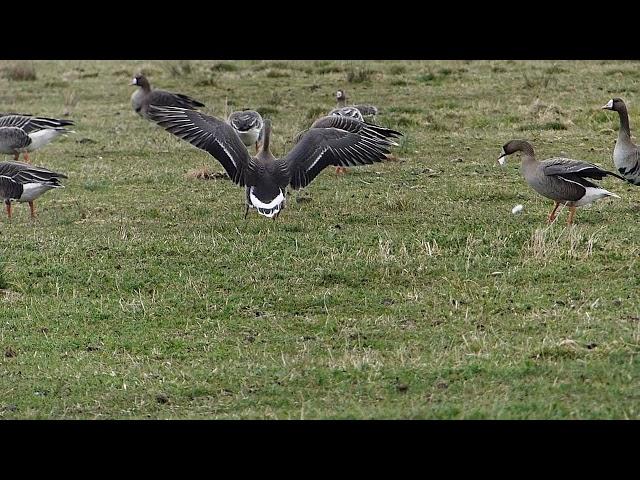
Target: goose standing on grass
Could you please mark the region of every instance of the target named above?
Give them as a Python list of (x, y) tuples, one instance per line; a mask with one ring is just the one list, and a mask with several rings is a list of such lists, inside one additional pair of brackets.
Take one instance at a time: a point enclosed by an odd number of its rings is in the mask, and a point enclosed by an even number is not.
[(15, 114), (11, 114), (0, 117), (0, 152), (6, 154), (13, 154), (16, 161), (19, 159), (19, 155), (22, 151), (26, 162), (30, 162), (28, 152), (36, 150), (46, 145), (61, 135), (74, 132), (71, 130), (66, 130), (65, 126), (73, 125), (74, 121), (43, 117), (36, 117), (27, 115)]
[(636, 185), (640, 185), (640, 149), (631, 141), (631, 137), (629, 119), (627, 108), (623, 100), (619, 98), (614, 98), (601, 108), (604, 109), (615, 111), (619, 114), (620, 122), (620, 126), (618, 136), (613, 153), (613, 158), (614, 164), (620, 174), (630, 183)]
[[(376, 116), (378, 113), (378, 107), (371, 105), (351, 105), (350, 107), (354, 108), (358, 110), (362, 116)], [(347, 107), (347, 96), (343, 89), (336, 92), (337, 108)]]
[(261, 116), (258, 112), (251, 110), (240, 111), (232, 112), (228, 118), (228, 122), (236, 132), (245, 146), (250, 148), (253, 144), (258, 152), (259, 147), (259, 141), (262, 130), (263, 130), (264, 122)]
[(535, 191), (541, 195), (554, 200), (555, 206), (548, 218), (549, 224), (555, 220), (557, 210), (561, 204), (569, 205), (570, 212), (567, 223), (572, 224), (577, 207), (589, 204), (599, 199), (610, 196), (620, 198), (619, 196), (604, 189), (587, 180), (588, 178), (600, 180), (607, 175), (611, 175), (623, 180), (619, 175), (602, 169), (595, 165), (583, 161), (557, 157), (542, 161), (536, 160), (532, 145), (525, 140), (512, 140), (503, 146), (498, 160), (501, 165), (505, 164), (507, 156), (517, 152), (522, 152), (521, 172), (526, 181)]
[(40, 196), (49, 190), (56, 188), (64, 188), (59, 179), (68, 178), (63, 174), (54, 172), (42, 167), (38, 167), (28, 164), (20, 162), (0, 162), (0, 197), (4, 199), (8, 217), (11, 219), (12, 215), (11, 201), (15, 200), (19, 202), (28, 202), (31, 214), (31, 218), (35, 218), (35, 212), (34, 201)]
[(142, 74), (138, 74), (134, 76), (130, 85), (135, 85), (140, 88), (134, 91), (131, 97), (131, 101), (134, 111), (144, 118), (148, 118), (147, 111), (149, 105), (168, 106), (172, 106), (190, 109), (195, 109), (206, 105), (186, 95), (167, 91), (159, 89), (152, 89), (149, 80)]
[(275, 158), (270, 151), (271, 123), (265, 119), (259, 152), (252, 157), (235, 130), (223, 120), (195, 111), (181, 108), (149, 106), (148, 117), (176, 136), (209, 153), (220, 162), (233, 182), (246, 189), (246, 202), (245, 219), (250, 208), (256, 208), (258, 213), (275, 220), (285, 205), (285, 190), (288, 185), (295, 189), (305, 187), (328, 165), (363, 165), (381, 161), (389, 151), (390, 146), (397, 145), (392, 139), (399, 137), (402, 133), (386, 128), (367, 124), (351, 118), (339, 116), (326, 116), (319, 119), (304, 133), (290, 151), (282, 158)]

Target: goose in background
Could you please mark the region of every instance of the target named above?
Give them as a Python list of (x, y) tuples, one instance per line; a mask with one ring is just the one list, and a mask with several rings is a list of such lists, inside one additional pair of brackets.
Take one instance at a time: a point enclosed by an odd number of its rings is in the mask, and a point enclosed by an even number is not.
[(13, 154), (16, 161), (19, 159), (19, 155), (22, 151), (26, 162), (30, 162), (28, 153), (43, 147), (62, 135), (69, 133), (74, 133), (73, 130), (67, 130), (65, 126), (75, 125), (73, 121), (44, 117), (16, 114), (8, 114), (0, 117), (0, 153), (9, 154)]
[(134, 111), (144, 118), (148, 118), (147, 111), (149, 105), (166, 106), (172, 106), (190, 109), (197, 109), (206, 105), (186, 95), (167, 91), (159, 89), (152, 89), (149, 80), (142, 74), (138, 74), (134, 76), (130, 85), (137, 85), (139, 88), (135, 90), (131, 96), (131, 103)]
[(626, 181), (635, 185), (640, 185), (640, 150), (637, 145), (632, 142), (630, 128), (628, 112), (624, 101), (620, 98), (613, 98), (605, 105), (600, 108), (615, 111), (619, 114), (620, 126), (618, 136), (613, 153), (613, 160), (616, 168)]
[(21, 162), (0, 162), (0, 197), (4, 199), (8, 217), (11, 219), (12, 215), (12, 199), (21, 202), (28, 202), (31, 214), (31, 218), (35, 218), (35, 212), (34, 201), (43, 194), (48, 191), (55, 188), (64, 188), (60, 180), (68, 177), (64, 174), (55, 172), (48, 169)]
[(601, 198), (610, 197), (620, 198), (619, 196), (600, 187), (587, 179), (593, 179), (600, 180), (604, 177), (610, 175), (624, 180), (620, 175), (602, 169), (595, 165), (582, 161), (559, 157), (555, 157), (542, 161), (536, 160), (533, 148), (529, 142), (522, 140), (512, 140), (503, 146), (498, 160), (501, 165), (506, 164), (506, 156), (519, 152), (522, 153), (521, 172), (526, 181), (537, 193), (554, 201), (556, 205), (548, 218), (548, 222), (552, 223), (555, 219), (557, 210), (561, 204), (569, 206), (570, 212), (567, 223), (572, 224), (576, 211), (576, 207), (587, 205)]
[[(350, 107), (357, 109), (360, 113), (364, 117), (377, 115), (379, 111), (377, 107), (372, 105), (351, 105)], [(337, 108), (347, 107), (347, 96), (344, 90), (341, 89), (336, 91)]]
[(261, 116), (257, 111), (249, 110), (232, 112), (228, 118), (228, 122), (236, 132), (245, 146), (248, 147), (254, 145), (257, 151), (259, 148), (258, 142), (264, 125), (264, 122)]
[(391, 146), (398, 145), (392, 140), (403, 134), (393, 130), (361, 122), (352, 118), (341, 116), (326, 116), (315, 121), (311, 128), (301, 134), (298, 141), (285, 156), (276, 159), (270, 151), (271, 122), (265, 119), (259, 151), (255, 156), (251, 155), (231, 125), (218, 118), (185, 108), (149, 106), (148, 117), (173, 134), (210, 154), (220, 162), (233, 182), (246, 189), (245, 219), (250, 208), (255, 208), (260, 214), (275, 220), (285, 205), (285, 191), (288, 184), (294, 189), (303, 188), (313, 181), (320, 172), (329, 165), (363, 165), (381, 161)]

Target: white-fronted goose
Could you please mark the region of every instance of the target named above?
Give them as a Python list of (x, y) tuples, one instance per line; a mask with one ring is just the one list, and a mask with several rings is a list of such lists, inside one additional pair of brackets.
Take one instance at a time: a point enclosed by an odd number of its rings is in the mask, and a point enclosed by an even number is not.
[(245, 146), (249, 147), (255, 145), (256, 151), (259, 148), (258, 141), (263, 128), (264, 123), (262, 117), (258, 112), (251, 110), (235, 111), (231, 113), (228, 118), (228, 123), (233, 127)]
[(632, 142), (631, 137), (629, 119), (627, 108), (623, 100), (619, 98), (614, 98), (601, 108), (604, 109), (615, 111), (619, 114), (620, 122), (620, 126), (618, 136), (613, 153), (613, 158), (614, 164), (619, 173), (629, 182), (635, 185), (640, 185), (640, 148)]
[(276, 159), (269, 150), (271, 128), (269, 120), (265, 120), (259, 152), (252, 157), (233, 128), (223, 120), (196, 111), (180, 108), (150, 106), (148, 112), (149, 118), (173, 134), (210, 154), (220, 162), (233, 182), (246, 188), (246, 203), (245, 218), (250, 208), (256, 208), (259, 214), (275, 219), (284, 207), (286, 186), (298, 189), (306, 186), (328, 165), (366, 165), (382, 160), (389, 151), (390, 146), (397, 145), (392, 139), (399, 137), (401, 133), (387, 128), (371, 125), (344, 116), (327, 116), (319, 119), (303, 134), (291, 150), (282, 158)]
[(11, 218), (11, 201), (15, 200), (19, 202), (28, 202), (31, 214), (31, 218), (35, 218), (35, 213), (34, 200), (49, 190), (56, 188), (64, 188), (59, 179), (67, 178), (66, 175), (52, 171), (42, 167), (37, 167), (26, 163), (18, 162), (0, 162), (0, 197), (4, 199), (8, 217)]
[[(356, 108), (363, 116), (374, 116), (378, 114), (378, 107), (371, 105), (351, 105), (350, 107)], [(336, 92), (337, 108), (347, 107), (347, 96), (344, 90), (339, 90)]]
[(505, 164), (507, 156), (517, 152), (522, 152), (521, 172), (527, 183), (538, 193), (543, 196), (554, 200), (555, 206), (548, 219), (549, 224), (555, 219), (557, 210), (561, 204), (568, 205), (570, 210), (567, 224), (572, 224), (577, 207), (589, 204), (599, 199), (610, 196), (620, 198), (615, 194), (599, 187), (587, 179), (595, 179), (600, 180), (608, 174), (624, 180), (619, 175), (602, 169), (595, 165), (583, 161), (557, 157), (541, 161), (536, 160), (533, 148), (529, 142), (522, 140), (512, 140), (503, 146), (498, 160), (501, 165)]
[(61, 135), (72, 132), (63, 127), (75, 124), (70, 120), (66, 120), (44, 117), (36, 117), (27, 115), (13, 114), (0, 117), (0, 152), (6, 154), (14, 154), (14, 160), (18, 160), (20, 152), (23, 152), (25, 160), (29, 162), (28, 152), (34, 151), (46, 145)]
[(147, 78), (142, 74), (135, 75), (130, 85), (135, 85), (140, 88), (134, 91), (131, 97), (131, 101), (134, 111), (144, 118), (147, 118), (147, 110), (149, 105), (166, 106), (172, 106), (190, 109), (195, 109), (206, 105), (186, 95), (152, 88)]

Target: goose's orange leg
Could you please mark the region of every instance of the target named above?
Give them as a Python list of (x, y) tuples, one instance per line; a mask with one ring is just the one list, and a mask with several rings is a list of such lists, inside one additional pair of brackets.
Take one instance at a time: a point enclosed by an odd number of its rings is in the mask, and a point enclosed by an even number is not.
[(10, 218), (11, 220), (12, 214), (11, 202), (5, 202), (5, 205), (7, 213), (9, 220)]
[(19, 159), (19, 152), (15, 152), (14, 155), (14, 161), (18, 161)]
[(567, 223), (569, 225), (571, 225), (573, 222), (574, 217), (576, 212), (576, 208), (575, 206), (571, 206), (570, 208), (570, 212)]
[(25, 151), (24, 154), (24, 158), (26, 163), (30, 163), (30, 161), (29, 156), (27, 151)]
[(32, 219), (36, 217), (34, 204), (33, 201), (29, 201), (28, 203), (30, 208), (31, 216)]
[(549, 224), (553, 222), (555, 220), (556, 216), (556, 212), (560, 205), (560, 203), (556, 202), (555, 201), (555, 206), (548, 218), (548, 222)]

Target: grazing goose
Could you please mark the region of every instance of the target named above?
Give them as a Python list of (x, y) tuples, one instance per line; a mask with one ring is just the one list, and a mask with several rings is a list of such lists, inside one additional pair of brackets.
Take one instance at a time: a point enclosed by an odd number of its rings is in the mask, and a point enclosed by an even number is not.
[[(352, 105), (351, 107), (355, 108), (364, 116), (374, 116), (378, 114), (378, 108), (372, 105)], [(337, 107), (339, 108), (346, 107), (347, 98), (346, 93), (342, 90), (338, 90), (336, 93)]]
[(35, 218), (35, 213), (34, 200), (50, 189), (65, 187), (60, 183), (60, 179), (68, 177), (63, 174), (54, 172), (45, 168), (35, 166), (20, 162), (12, 162), (0, 162), (0, 197), (5, 200), (6, 210), (9, 218), (11, 218), (11, 200), (15, 200), (19, 202), (28, 202), (30, 207), (31, 214), (31, 218)]
[(314, 122), (310, 129), (303, 133), (292, 149), (282, 158), (276, 159), (270, 151), (270, 141), (271, 125), (269, 120), (265, 120), (259, 151), (253, 158), (233, 128), (223, 120), (195, 111), (181, 108), (149, 106), (148, 117), (171, 133), (209, 153), (220, 162), (233, 182), (246, 188), (246, 202), (245, 219), (250, 208), (256, 208), (259, 214), (275, 219), (284, 207), (285, 199), (285, 190), (288, 184), (295, 189), (306, 187), (327, 165), (363, 165), (382, 160), (389, 151), (389, 147), (396, 144), (392, 139), (403, 134), (393, 130), (364, 123), (351, 118), (339, 116), (325, 116)]
[(0, 117), (0, 152), (6, 154), (13, 154), (16, 161), (18, 160), (20, 152), (23, 152), (25, 160), (29, 162), (28, 152), (36, 150), (46, 145), (61, 135), (73, 132), (72, 130), (66, 130), (65, 126), (73, 125), (74, 121), (43, 117), (36, 117), (28, 115), (15, 114), (11, 114)]
[(572, 224), (577, 207), (589, 204), (599, 199), (610, 196), (620, 198), (619, 196), (599, 187), (588, 180), (588, 178), (600, 180), (608, 175), (623, 179), (617, 174), (601, 169), (595, 165), (583, 161), (557, 157), (542, 161), (536, 160), (532, 145), (525, 140), (512, 140), (503, 146), (498, 160), (501, 165), (505, 164), (507, 156), (519, 151), (522, 155), (521, 172), (526, 181), (537, 193), (554, 200), (555, 206), (548, 219), (549, 224), (555, 219), (557, 210), (561, 204), (569, 205), (570, 213), (567, 224)]
[(619, 98), (614, 98), (601, 108), (618, 112), (620, 120), (620, 125), (618, 137), (613, 152), (613, 158), (614, 164), (620, 174), (629, 182), (635, 185), (640, 185), (640, 149), (631, 141), (631, 137), (628, 112), (625, 104), (623, 100)]
[(228, 122), (234, 129), (245, 146), (249, 147), (255, 144), (256, 152), (259, 148), (258, 141), (263, 128), (264, 123), (262, 117), (258, 112), (251, 110), (245, 110), (233, 112), (228, 116)]
[(149, 105), (168, 106), (172, 106), (193, 109), (206, 106), (204, 104), (186, 95), (178, 93), (174, 93), (159, 89), (152, 89), (148, 79), (142, 74), (135, 75), (130, 85), (135, 85), (141, 87), (132, 93), (131, 100), (132, 106), (136, 113), (144, 118), (148, 118), (147, 111)]

